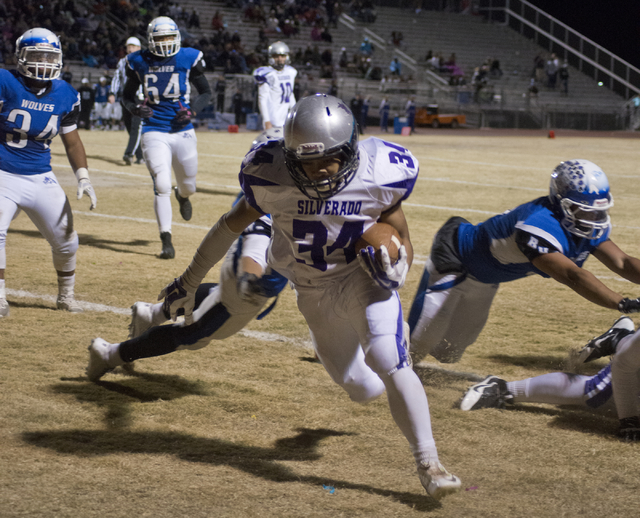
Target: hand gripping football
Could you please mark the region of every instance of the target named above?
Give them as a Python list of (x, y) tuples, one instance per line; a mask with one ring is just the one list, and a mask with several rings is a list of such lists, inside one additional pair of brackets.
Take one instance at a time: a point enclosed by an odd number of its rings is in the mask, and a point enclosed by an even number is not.
[(386, 246), (392, 265), (398, 260), (398, 251), (401, 245), (400, 235), (394, 227), (386, 223), (377, 223), (365, 231), (356, 243), (355, 250), (357, 254), (362, 249), (371, 246), (375, 249), (375, 256), (379, 264), (381, 264), (380, 255), (380, 246)]

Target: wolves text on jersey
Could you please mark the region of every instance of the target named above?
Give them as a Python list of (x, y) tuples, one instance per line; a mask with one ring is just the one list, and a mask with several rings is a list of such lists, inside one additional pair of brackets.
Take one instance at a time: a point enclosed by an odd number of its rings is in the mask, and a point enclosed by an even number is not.
[(161, 66), (149, 66), (149, 72), (157, 73), (162, 72), (174, 72), (176, 66), (172, 65), (163, 65)]
[(338, 201), (326, 200), (328, 201), (318, 200), (304, 199), (298, 201), (298, 209), (297, 214), (302, 215), (332, 215), (339, 216), (359, 214), (362, 206), (362, 201)]
[(25, 99), (23, 99), (21, 105), (22, 108), (25, 108), (38, 111), (53, 112), (55, 106), (54, 104), (42, 103)]

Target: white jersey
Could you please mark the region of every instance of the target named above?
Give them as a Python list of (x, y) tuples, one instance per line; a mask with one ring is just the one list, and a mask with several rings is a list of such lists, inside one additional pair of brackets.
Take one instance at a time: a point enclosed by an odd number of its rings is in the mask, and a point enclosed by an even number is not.
[(258, 93), (259, 107), (263, 123), (269, 122), (275, 127), (283, 127), (289, 110), (296, 102), (293, 92), (294, 83), (297, 75), (296, 69), (286, 64), (280, 72), (269, 66), (257, 68), (253, 74), (255, 80), (258, 87)]
[(397, 205), (411, 193), (418, 174), (418, 160), (404, 147), (375, 138), (370, 138), (359, 144), (359, 167), (352, 180), (344, 189), (326, 201), (309, 199), (296, 186), (284, 164), (283, 141), (270, 141), (251, 150), (244, 159), (240, 175), (241, 184), (247, 200), (258, 211), (272, 216), (273, 230), (268, 259), (270, 266), (299, 286), (312, 286), (342, 278), (360, 267), (354, 245), (364, 231), (377, 222), (381, 215)]

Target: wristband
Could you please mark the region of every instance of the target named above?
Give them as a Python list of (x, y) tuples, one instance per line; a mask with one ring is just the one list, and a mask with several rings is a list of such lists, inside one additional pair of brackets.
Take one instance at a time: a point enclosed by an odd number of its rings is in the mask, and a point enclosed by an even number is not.
[(89, 180), (89, 178), (88, 169), (84, 167), (79, 167), (74, 173), (79, 183), (82, 180)]

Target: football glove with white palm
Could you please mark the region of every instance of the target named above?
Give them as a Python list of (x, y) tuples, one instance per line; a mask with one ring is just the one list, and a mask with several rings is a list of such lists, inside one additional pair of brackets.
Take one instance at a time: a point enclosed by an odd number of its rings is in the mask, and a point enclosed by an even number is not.
[(361, 265), (374, 281), (383, 288), (391, 290), (398, 290), (404, 285), (409, 268), (407, 261), (407, 253), (403, 244), (398, 251), (398, 260), (392, 266), (387, 247), (383, 245), (380, 248), (381, 261), (379, 263), (375, 256), (375, 250), (371, 245), (359, 251), (358, 259)]
[(179, 309), (184, 309), (185, 324), (189, 325), (193, 323), (193, 313), (195, 302), (195, 295), (198, 287), (193, 287), (185, 283), (181, 278), (176, 278), (165, 287), (158, 296), (158, 300), (164, 300), (163, 308), (170, 316), (171, 320), (175, 322), (177, 318)]

